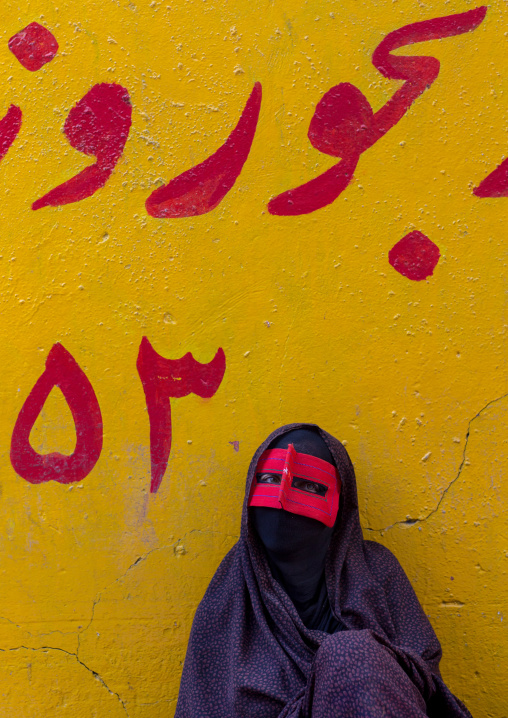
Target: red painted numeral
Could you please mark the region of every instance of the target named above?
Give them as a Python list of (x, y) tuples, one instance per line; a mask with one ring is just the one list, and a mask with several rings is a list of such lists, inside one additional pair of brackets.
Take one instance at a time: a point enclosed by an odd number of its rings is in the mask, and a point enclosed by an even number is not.
[[(94, 391), (87, 377), (69, 352), (61, 344), (55, 343), (49, 353), (46, 362), (46, 367), (27, 398), (19, 414), (12, 434), (10, 455), (12, 466), (17, 473), (32, 484), (36, 484), (52, 480), (66, 484), (83, 480), (92, 470), (100, 457), (103, 443), (103, 429), (101, 411)], [(75, 423), (76, 435), (76, 446), (74, 452), (69, 456), (55, 452), (44, 455), (38, 453), (31, 447), (29, 439), (31, 430), (51, 390), (55, 386), (60, 388), (69, 406)]]
[(138, 354), (137, 367), (145, 394), (150, 426), (151, 476), (151, 492), (154, 493), (158, 490), (166, 469), (171, 449), (172, 431), (170, 398), (184, 397), (192, 393), (204, 398), (211, 398), (220, 386), (225, 372), (225, 356), (223, 350), (219, 348), (214, 358), (207, 364), (198, 363), (189, 352), (180, 359), (173, 360), (162, 357), (155, 351), (147, 338), (143, 337)]

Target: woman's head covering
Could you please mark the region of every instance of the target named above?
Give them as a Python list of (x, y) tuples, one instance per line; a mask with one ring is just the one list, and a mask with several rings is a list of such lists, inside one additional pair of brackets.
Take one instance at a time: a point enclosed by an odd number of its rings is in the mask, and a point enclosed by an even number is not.
[(286, 449), (291, 443), (298, 453), (308, 454), (314, 456), (334, 465), (335, 463), (331, 453), (326, 443), (320, 434), (317, 428), (307, 427), (288, 431), (277, 436), (268, 447), (270, 449)]
[[(296, 514), (286, 510), (260, 506), (250, 506), (251, 520), (257, 535), (264, 549), (272, 574), (290, 597), (306, 627), (332, 632), (340, 625), (332, 612), (328, 598), (325, 581), (325, 559), (334, 529), (313, 518)], [(326, 444), (317, 430), (306, 428), (287, 432), (277, 437), (268, 448), (273, 449), (287, 449), (291, 444), (297, 453), (314, 456), (335, 466), (333, 458)]]
[(313, 424), (292, 424), (277, 429), (263, 443), (252, 458), (248, 472), (239, 540), (221, 563), (196, 612), (187, 650), (175, 718), (238, 718), (270, 718), (299, 716), (301, 702), (318, 648), (332, 636), (327, 632), (307, 627), (286, 590), (272, 573), (266, 551), (259, 539), (248, 505), (251, 488), (260, 455), (292, 430), (316, 431), (330, 453), (342, 481), (338, 519), (332, 529), (325, 557), (325, 584), (331, 610), (339, 630), (368, 629), (388, 646), (427, 702), (427, 714), (431, 717), (461, 718), (469, 715), (444, 684), (439, 673), (440, 645), (405, 574), (393, 555), (382, 545), (363, 539), (359, 518), (355, 474), (347, 452), (337, 439)]

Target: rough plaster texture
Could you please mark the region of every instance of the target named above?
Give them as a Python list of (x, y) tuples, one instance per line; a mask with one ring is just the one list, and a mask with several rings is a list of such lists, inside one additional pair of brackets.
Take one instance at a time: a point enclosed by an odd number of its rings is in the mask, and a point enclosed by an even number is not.
[[(12, 102), (23, 109), (23, 127), (0, 166), (2, 186), (0, 270), (2, 306), (0, 460), (1, 506), (0, 715), (22, 718), (117, 716), (161, 718), (173, 713), (192, 615), (216, 567), (237, 536), (246, 467), (255, 448), (275, 425), (295, 421), (315, 421), (345, 442), (357, 469), (362, 519), (366, 535), (388, 545), (404, 566), (444, 646), (443, 676), (477, 717), (502, 718), (508, 716), (508, 601), (506, 309), (507, 301), (506, 199), (478, 199), (471, 190), (508, 155), (506, 114), (508, 17), (505, 2), (494, 0), (482, 25), (472, 33), (405, 50), (405, 54), (432, 54), (442, 62), (439, 77), (392, 130), (362, 156), (352, 184), (331, 206), (304, 217), (271, 217), (265, 208), (270, 198), (319, 174), (335, 162), (311, 147), (306, 134), (316, 103), (331, 86), (344, 81), (357, 85), (377, 111), (401, 84), (382, 77), (370, 62), (373, 50), (388, 32), (408, 23), (472, 9), (467, 1), (251, 2), (221, 0), (34, 2), (22, 5), (5, 0), (0, 9), (3, 116)], [(54, 342), (62, 342), (86, 373), (100, 402), (104, 423), (104, 449), (93, 472), (77, 485), (30, 484), (14, 474), (9, 461), (10, 436), (20, 410)], [(68, 112), (95, 83), (116, 82), (127, 88), (132, 101), (132, 127), (122, 156), (104, 188), (82, 202), (33, 212), (30, 203), (92, 162), (70, 147), (61, 130)], [(226, 376), (213, 399), (190, 396), (173, 401), (173, 449), (159, 493), (150, 495), (149, 425), (135, 358), (143, 334), (164, 357), (177, 358), (189, 351), (201, 362), (209, 362), (220, 345), (226, 354)], [(215, 211), (198, 217), (167, 220), (148, 217), (144, 200), (156, 188), (217, 150), (234, 126), (256, 80), (263, 84), (261, 115), (250, 154), (237, 183)], [(387, 254), (396, 242), (416, 228), (438, 245), (441, 257), (432, 277), (413, 283), (390, 267)], [(31, 434), (32, 445), (40, 451), (72, 452), (75, 440), (72, 418), (61, 394), (54, 390)], [(7, 48), (7, 39), (36, 19), (54, 33), (61, 49), (39, 72), (27, 72)]]

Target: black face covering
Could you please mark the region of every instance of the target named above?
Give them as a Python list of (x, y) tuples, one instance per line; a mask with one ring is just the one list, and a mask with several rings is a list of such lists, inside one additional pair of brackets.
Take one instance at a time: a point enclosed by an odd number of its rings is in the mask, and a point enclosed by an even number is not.
[[(249, 509), (255, 529), (265, 549), (272, 574), (288, 594), (307, 628), (317, 629), (332, 633), (338, 629), (339, 623), (332, 613), (327, 594), (324, 571), (326, 555), (334, 527), (327, 527), (321, 522), (311, 518), (294, 514), (282, 509), (254, 506)], [(285, 449), (292, 443), (296, 451), (314, 456), (335, 465), (330, 452), (324, 441), (318, 433), (308, 429), (298, 429), (279, 437), (269, 449)]]

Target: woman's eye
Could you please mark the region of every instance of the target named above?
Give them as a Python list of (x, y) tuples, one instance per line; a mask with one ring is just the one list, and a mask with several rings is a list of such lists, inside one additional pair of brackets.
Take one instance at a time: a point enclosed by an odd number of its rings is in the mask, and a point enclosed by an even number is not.
[(315, 484), (310, 482), (305, 482), (302, 488), (308, 492), (317, 493), (317, 488)]
[(297, 479), (293, 479), (293, 487), (299, 489), (308, 493), (312, 493), (324, 497), (326, 494), (327, 487), (317, 482), (313, 482), (302, 479), (295, 478)]
[(264, 473), (262, 474), (258, 474), (257, 479), (257, 483), (272, 484), (281, 484), (281, 477), (282, 476), (268, 473)]

